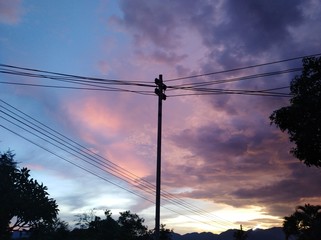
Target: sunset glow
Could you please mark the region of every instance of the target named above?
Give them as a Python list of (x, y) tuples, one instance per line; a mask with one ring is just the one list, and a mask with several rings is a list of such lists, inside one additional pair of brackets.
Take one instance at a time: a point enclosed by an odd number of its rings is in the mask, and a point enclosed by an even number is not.
[[(290, 154), (291, 145), (286, 134), (270, 124), (269, 117), (275, 109), (289, 104), (289, 82), (301, 71), (277, 72), (302, 67), (300, 56), (320, 54), (321, 44), (321, 3), (317, 1), (231, 1), (177, 0), (173, 1), (127, 0), (72, 1), (0, 0), (0, 58), (1, 70), (17, 71), (11, 74), (0, 72), (0, 153), (12, 149), (20, 167), (29, 167), (32, 176), (47, 187), (51, 197), (58, 201), (60, 218), (73, 224), (76, 215), (94, 210), (103, 217), (103, 209), (110, 209), (115, 217), (122, 211), (129, 210), (144, 218), (150, 229), (154, 229), (158, 106), (154, 80), (161, 73), (167, 86), (162, 115), (162, 179), (161, 222), (178, 233), (197, 232), (223, 232), (229, 229), (239, 229), (241, 224), (245, 230), (281, 226), (283, 217), (292, 213), (298, 204), (321, 204), (321, 171), (315, 167), (308, 168)], [(48, 71), (31, 73), (47, 75), (51, 72), (63, 74), (52, 77), (18, 75), (25, 68)], [(22, 68), (8, 68), (4, 64)], [(267, 90), (270, 95), (263, 95)]]

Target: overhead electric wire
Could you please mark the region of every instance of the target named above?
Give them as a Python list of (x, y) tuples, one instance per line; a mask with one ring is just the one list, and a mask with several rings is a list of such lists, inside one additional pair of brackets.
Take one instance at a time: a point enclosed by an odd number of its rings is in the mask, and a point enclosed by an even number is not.
[[(0, 83), (6, 84), (17, 85), (44, 87), (55, 88), (75, 89), (80, 90), (87, 90), (110, 91), (119, 91), (137, 93), (142, 94), (149, 95), (153, 94), (153, 91), (140, 91), (132, 89), (127, 89), (112, 87), (108, 87), (108, 85), (120, 85), (129, 87), (155, 87), (155, 85), (147, 84), (144, 82), (115, 80), (87, 77), (57, 73), (49, 72), (53, 74), (59, 74), (57, 75), (48, 75), (36, 73), (32, 73), (19, 71), (15, 70), (9, 70), (0, 68), (0, 73), (22, 76), (34, 78), (40, 78), (75, 84), (83, 85), (88, 87), (83, 88), (77, 87), (54, 85), (43, 84), (29, 83), (25, 83), (2, 81)], [(27, 69), (24, 68), (0, 64), (0, 66), (22, 69)], [(32, 71), (43, 72), (47, 72), (49, 71), (34, 70)]]
[[(1, 110), (0, 111), (1, 112), (11, 118), (38, 133), (36, 134), (24, 128), (22, 129), (51, 144), (56, 147), (91, 165), (101, 170), (106, 171), (106, 169), (102, 169), (101, 167), (107, 168), (108, 170), (107, 172), (113, 176), (118, 178), (128, 183), (133, 185), (133, 181), (134, 182), (138, 181), (129, 177), (128, 173), (124, 172), (122, 168), (115, 168), (116, 164), (112, 165), (110, 161), (104, 162), (98, 161), (98, 159), (88, 153), (88, 149), (85, 151), (81, 148), (72, 145), (64, 140), (60, 137), (58, 137), (51, 132), (49, 132), (44, 128), (35, 125), (30, 126), (34, 124), (24, 118), (18, 119), (19, 115), (13, 116), (8, 113), (8, 110), (11, 114), (15, 114), (4, 106), (0, 106), (5, 109), (5, 111)], [(144, 191), (147, 189), (143, 188), (138, 185), (134, 186)], [(41, 134), (46, 138), (44, 138), (38, 135)], [(10, 120), (1, 117), (7, 121)], [(81, 155), (83, 157), (79, 157), (77, 154)], [(116, 171), (116, 174), (115, 174), (111, 171)], [(21, 126), (14, 124), (18, 127), (22, 127)], [(49, 138), (50, 140), (44, 139)], [(10, 122), (13, 124), (15, 123)]]
[(189, 96), (212, 95), (224, 94), (245, 95), (255, 96), (276, 97), (291, 97), (292, 95), (291, 93), (275, 92), (275, 90), (279, 90), (291, 87), (289, 86), (276, 88), (268, 90), (256, 90), (236, 89), (208, 88), (203, 86), (207, 86), (225, 83), (235, 82), (271, 76), (289, 73), (300, 71), (302, 71), (302, 67), (298, 68), (294, 68), (271, 72), (261, 73), (252, 75), (248, 75), (235, 78), (215, 80), (203, 82), (189, 83), (171, 86), (167, 86), (167, 92), (177, 90), (181, 90), (190, 91), (194, 93), (183, 93), (173, 94), (167, 93), (167, 97)]
[[(30, 143), (44, 150), (61, 159), (88, 173), (91, 174), (96, 177), (113, 185), (122, 189), (123, 190), (128, 192), (151, 203), (155, 204), (155, 202), (135, 192), (116, 183), (106, 178), (99, 175), (92, 171), (91, 171), (86, 168), (67, 159), (59, 155), (47, 148), (46, 148), (39, 144), (14, 131), (13, 130), (8, 128), (1, 124), (0, 123), (0, 127), (16, 135)], [(213, 227), (213, 225), (207, 222), (201, 221), (197, 219), (188, 215), (183, 214), (177, 211), (166, 206), (161, 205), (161, 207), (179, 215), (190, 219), (197, 222)], [(214, 226), (223, 229), (228, 229), (225, 227), (223, 228), (219, 226)]]
[[(78, 164), (76, 164), (69, 160), (54, 153), (46, 148), (45, 148), (31, 140), (30, 140), (15, 132), (14, 131), (7, 128), (2, 125), (0, 125), (0, 126), (13, 133), (34, 144), (49, 152), (54, 154), (56, 156), (76, 166), (87, 172), (88, 172), (99, 178), (104, 180), (122, 189), (134, 194), (139, 197), (144, 199), (152, 203), (156, 203), (151, 200), (139, 194), (121, 186), (97, 174)], [(211, 226), (214, 226), (207, 222), (201, 221), (186, 215), (178, 212), (168, 207), (166, 207), (162, 205), (162, 207), (168, 210), (188, 218), (192, 219), (192, 220), (207, 224)], [(17, 125), (11, 121), (0, 116), (0, 117), (13, 124), (30, 133), (32, 133), (31, 132), (22, 127)], [(216, 220), (215, 222), (220, 225), (224, 225)], [(39, 137), (43, 140), (47, 142), (49, 141), (44, 140), (46, 139)], [(40, 136), (33, 134), (34, 135), (38, 137)], [(221, 228), (223, 228), (219, 226), (215, 226)], [(69, 153), (71, 152), (66, 151)], [(210, 221), (213, 222), (213, 221), (214, 220)]]
[[(76, 79), (92, 80), (106, 82), (118, 83), (135, 84), (141, 84), (145, 83), (148, 84), (151, 82), (143, 81), (133, 81), (127, 80), (113, 79), (109, 79), (90, 77), (82, 76), (55, 72), (42, 70), (29, 68), (21, 67), (5, 64), (0, 64), (0, 67), (3, 67), (11, 69), (17, 69), (26, 71), (31, 72), (43, 73), (48, 74), (52, 74), (52, 77), (54, 77), (54, 75), (62, 77), (68, 77)], [(49, 77), (50, 77), (50, 75), (46, 75)]]
[[(290, 93), (287, 93), (277, 92), (265, 90), (244, 90), (238, 89), (230, 90), (232, 89), (227, 90), (223, 89), (207, 89), (195, 88), (189, 90), (194, 92), (192, 93), (173, 94), (171, 95), (167, 94), (167, 97), (187, 96), (196, 95), (200, 96), (201, 95), (220, 95), (224, 94), (233, 95), (247, 95), (256, 96), (277, 97), (289, 97), (294, 96)], [(281, 88), (274, 88), (277, 89), (284, 89), (284, 87), (279, 87)], [(290, 87), (285, 87), (288, 88)]]
[(111, 89), (100, 87), (76, 87), (69, 86), (53, 85), (36, 84), (30, 83), (9, 82), (4, 81), (0, 81), (0, 83), (5, 84), (12, 85), (16, 85), (32, 87), (42, 87), (47, 88), (66, 89), (77, 90), (96, 91), (116, 92), (128, 92), (135, 93), (143, 95), (154, 95), (156, 94), (152, 91), (137, 91), (125, 89)]
[[(194, 206), (186, 202), (179, 199), (178, 200), (174, 199), (173, 201), (173, 195), (169, 194), (170, 193), (164, 192), (166, 193), (162, 196), (166, 199), (164, 200), (169, 200), (170, 203), (173, 203), (177, 206), (178, 203), (181, 208), (183, 206), (185, 209), (194, 214), (199, 215), (201, 215), (199, 213), (200, 211), (208, 214), (207, 219), (211, 221), (212, 222), (216, 222), (216, 223), (224, 226), (225, 225), (221, 223), (223, 222), (218, 222), (218, 220), (217, 219), (215, 220), (212, 219), (213, 217), (218, 218), (217, 216), (213, 215), (210, 216), (210, 214), (201, 209)], [(73, 155), (78, 158), (80, 157), (78, 156), (77, 156), (69, 151), (62, 148), (54, 144), (57, 147)], [(144, 191), (146, 191), (146, 185), (141, 185), (145, 188), (137, 187), (139, 188)], [(45, 130), (43, 129), (41, 129), (41, 131), (34, 129), (35, 130), (39, 133), (41, 133)], [(49, 141), (37, 135), (35, 135), (43, 140), (48, 142)], [(129, 180), (131, 181), (126, 181), (129, 179), (125, 180), (127, 183), (131, 184), (133, 183), (129, 182), (134, 180), (132, 179)], [(151, 184), (150, 184), (153, 188), (152, 189), (154, 192), (155, 186)], [(10, 105), (1, 100), (1, 102), (2, 102), (10, 106), (12, 105)], [(226, 221), (224, 219), (220, 218), (221, 219), (220, 221)], [(120, 174), (124, 177), (129, 177), (127, 176), (122, 175), (124, 174)], [(83, 159), (82, 160), (88, 163), (89, 162)], [(21, 112), (20, 110), (16, 109), (17, 111)], [(21, 119), (24, 121), (26, 121), (26, 119)], [(66, 147), (65, 144), (62, 144), (62, 145)], [(114, 176), (116, 176), (115, 175), (109, 172), (111, 174)], [(230, 225), (231, 222), (227, 221)], [(24, 122), (20, 121), (18, 122), (22, 123)], [(45, 133), (46, 137), (48, 137), (47, 133), (46, 135)], [(23, 129), (26, 131), (28, 131), (29, 130)], [(4, 109), (7, 111), (8, 111), (8, 109)], [(16, 120), (18, 119), (14, 118), (12, 118)], [(33, 133), (29, 131), (30, 134), (31, 133), (32, 134)], [(54, 138), (49, 137), (49, 138), (53, 139)], [(78, 151), (80, 150), (82, 149), (78, 149)], [(10, 122), (13, 124), (15, 123)], [(204, 217), (203, 215), (200, 216)], [(2, 111), (1, 111), (1, 112), (5, 113)], [(9, 120), (7, 119), (6, 119), (7, 121)], [(119, 174), (119, 172), (116, 173)], [(136, 188), (137, 186), (137, 185), (135, 186)], [(208, 219), (210, 218), (211, 216), (211, 219)], [(102, 170), (104, 169), (99, 169)]]
[[(31, 134), (48, 143), (52, 145), (85, 162), (94, 167), (98, 168), (99, 170), (106, 171), (111, 175), (133, 185), (131, 181), (123, 174), (118, 172), (116, 174), (108, 170), (102, 168), (100, 167), (105, 167), (109, 169), (111, 169), (107, 166), (104, 166), (104, 165), (98, 162), (82, 153), (78, 153), (73, 149), (69, 147), (64, 143), (56, 140), (52, 137), (29, 125), (16, 118), (9, 114), (6, 114), (4, 111), (0, 110), (3, 113), (21, 124), (25, 125), (27, 127), (33, 129), (29, 130), (26, 128), (21, 126), (6, 118), (2, 116), (0, 116), (1, 118), (14, 125)], [(139, 188), (139, 189), (144, 191), (147, 192), (146, 190), (141, 187), (136, 185), (135, 187)], [(36, 131), (38, 134), (31, 132), (33, 131), (31, 130)], [(44, 137), (40, 136), (41, 133)], [(52, 140), (45, 139), (48, 138)], [(79, 154), (80, 156), (76, 155)]]
[(168, 86), (167, 89), (168, 91), (172, 90), (183, 89), (190, 89), (194, 87), (207, 86), (226, 83), (243, 81), (246, 80), (255, 79), (264, 77), (268, 77), (276, 75), (278, 75), (295, 72), (302, 71), (302, 67), (298, 67), (300, 68), (295, 68), (282, 70), (271, 72), (260, 73), (251, 75), (247, 75), (239, 77), (225, 79), (215, 80), (200, 82), (188, 83)]
[[(155, 85), (148, 84), (144, 81), (132, 81), (109, 79), (96, 78), (51, 72), (34, 69), (23, 68), (4, 64), (0, 64), (0, 73), (36, 78), (41, 78), (59, 81), (65, 83), (85, 86), (87, 87), (79, 87), (56, 85), (52, 85), (29, 83), (23, 83), (2, 81), (1, 83), (8, 84), (55, 88), (65, 88), (81, 90), (118, 91), (130, 92), (149, 95), (154, 95), (154, 92), (150, 91), (140, 91), (136, 90), (112, 87), (108, 87), (108, 85), (119, 85), (135, 87), (155, 87)], [(303, 69), (296, 68), (294, 69), (288, 69), (275, 72), (262, 73), (231, 79), (215, 80), (203, 82), (175, 85), (176, 86), (168, 86), (168, 91), (172, 91), (176, 90), (183, 91), (183, 90), (194, 91), (193, 93), (169, 95), (169, 97), (189, 95), (227, 94), (255, 95), (260, 96), (290, 97), (290, 94), (275, 92), (275, 90), (280, 90), (286, 88), (286, 87), (263, 90), (238, 90), (206, 88), (203, 86), (246, 80), (298, 71)], [(173, 81), (216, 74), (220, 73), (236, 71), (251, 68), (302, 58), (301, 57), (278, 61), (271, 63), (261, 64), (245, 67), (199, 75), (192, 76), (176, 79), (169, 79), (166, 81)], [(163, 197), (173, 203), (177, 206), (182, 206), (190, 212), (195, 213), (201, 209), (179, 199), (177, 200), (174, 195), (164, 192)], [(130, 184), (134, 180), (129, 176), (123, 175), (125, 172), (118, 172), (114, 169), (111, 171), (116, 171), (116, 178), (118, 174), (124, 178), (123, 180)], [(150, 191), (154, 193), (153, 185), (143, 185), (147, 183), (138, 182), (142, 184), (140, 189), (145, 192)], [(98, 166), (89, 162), (87, 163), (92, 165), (103, 171), (101, 162), (96, 163)], [(83, 155), (84, 159), (79, 158), (86, 162), (87, 155)], [(72, 155), (67, 149), (61, 149)], [(214, 220), (217, 224), (225, 225)], [(15, 70), (2, 69), (4, 68), (9, 68)], [(312, 56), (316, 56), (321, 54), (309, 55)], [(61, 148), (61, 146), (53, 145), (56, 147)], [(78, 158), (80, 156), (73, 155)], [(222, 219), (227, 222), (229, 221)]]
[[(1, 124), (0, 123), (0, 127), (1, 127), (10, 132), (20, 137), (30, 143), (44, 150), (61, 159), (73, 165), (78, 168), (79, 168), (88, 173), (91, 174), (96, 177), (111, 184), (124, 190), (145, 200), (154, 204), (155, 204), (155, 202), (131, 190), (111, 181), (108, 179), (99, 175), (92, 171), (88, 170), (88, 169), (65, 158), (59, 155), (47, 148), (46, 148), (39, 144), (18, 133), (13, 130), (8, 128)], [(208, 225), (212, 227), (213, 227), (213, 225), (207, 222), (201, 221), (190, 216), (181, 213), (166, 206), (161, 205), (161, 207), (170, 211), (177, 214), (190, 219), (197, 222)], [(226, 229), (219, 226), (215, 226), (222, 229)]]
[(128, 192), (146, 200), (152, 203), (156, 203), (151, 200), (144, 197), (145, 196), (140, 195), (135, 192), (128, 189), (118, 184), (113, 182), (108, 179), (101, 176), (91, 171), (86, 168), (67, 159), (59, 155), (47, 148), (46, 148), (32, 140), (8, 128), (1, 124), (0, 125), (1, 127), (14, 134), (29, 142), (46, 151), (63, 160), (85, 171), (99, 178), (112, 184), (113, 185), (118, 187)]
[[(155, 85), (145, 81), (134, 81), (111, 79), (107, 79), (83, 76), (67, 74), (41, 70), (21, 67), (4, 64), (0, 64), (0, 73), (10, 74), (36, 78), (42, 78), (66, 82), (74, 84), (80, 84), (88, 87), (81, 88), (83, 87), (63, 86), (29, 83), (23, 83), (3, 81), (0, 83), (17, 85), (32, 86), (55, 88), (75, 89), (80, 90), (107, 91), (120, 91), (136, 93), (146, 95), (154, 95), (153, 91), (146, 91), (109, 87), (103, 87), (103, 85), (121, 85), (135, 87), (149, 87), (155, 88)], [(269, 72), (245, 76), (229, 79), (224, 79), (192, 83), (186, 83), (177, 85), (167, 86), (167, 91), (182, 90), (194, 89), (196, 87), (233, 82), (259, 78), (276, 75), (294, 72), (301, 71), (302, 67), (298, 68), (295, 68)], [(220, 71), (184, 77), (168, 79), (163, 82), (166, 82), (187, 79), (218, 74), (231, 72), (253, 68), (296, 60), (306, 57), (320, 56), (320, 53), (316, 54), (302, 56), (255, 65), (242, 67)], [(201, 94), (180, 94), (172, 94), (171, 97), (177, 96), (198, 95)], [(260, 94), (263, 96), (272, 96), (277, 97), (281, 95), (277, 94)], [(252, 93), (247, 95), (261, 95)], [(231, 91), (226, 93), (231, 95)], [(234, 94), (240, 94), (238, 91)], [(206, 89), (202, 90), (206, 92)], [(209, 91), (213, 91), (210, 88)]]
[(188, 76), (183, 77), (171, 78), (164, 80), (164, 82), (169, 82), (174, 81), (187, 79), (201, 77), (219, 74), (223, 73), (227, 73), (236, 71), (248, 69), (265, 66), (270, 65), (297, 60), (302, 59), (308, 57), (313, 57), (320, 56), (321, 54), (321, 53), (316, 53), (318, 54), (314, 54), (296, 57), (280, 60), (264, 63), (241, 67), (225, 70), (213, 72), (199, 74)]
[[(195, 95), (223, 94), (233, 94), (254, 95), (259, 96), (282, 97), (289, 97), (285, 94), (275, 93), (269, 93), (260, 91), (250, 90), (228, 90), (222, 89), (200, 88), (200, 86), (208, 86), (210, 85), (224, 83), (240, 81), (251, 79), (264, 77), (287, 73), (302, 70), (302, 68), (295, 68), (293, 69), (287, 69), (279, 71), (263, 73), (222, 80), (216, 80), (210, 81), (176, 85), (167, 87), (167, 91), (184, 90), (202, 92), (201, 94), (190, 93), (186, 93), (172, 94), (167, 96), (170, 97), (184, 96)], [(154, 91), (147, 91), (126, 89), (117, 87), (108, 87), (99, 83), (101, 82), (84, 80), (83, 79), (88, 79), (88, 77), (83, 77), (82, 76), (82, 80), (70, 78), (56, 77), (33, 74), (32, 73), (32, 77), (45, 78), (49, 78), (52, 80), (73, 84), (85, 86), (87, 87), (79, 87), (60, 85), (50, 85), (30, 83), (11, 82), (5, 81), (0, 81), (0, 83), (6, 84), (27, 86), (36, 87), (56, 88), (61, 89), (89, 90), (94, 91), (128, 92), (135, 93), (145, 95), (154, 95)], [(130, 86), (149, 87), (155, 87), (154, 85), (146, 84), (136, 84)], [(9, 72), (12, 74), (22, 74), (14, 70), (14, 72)], [(121, 84), (122, 85), (126, 84), (123, 81)], [(2, 71), (2, 73), (7, 73), (6, 71)]]

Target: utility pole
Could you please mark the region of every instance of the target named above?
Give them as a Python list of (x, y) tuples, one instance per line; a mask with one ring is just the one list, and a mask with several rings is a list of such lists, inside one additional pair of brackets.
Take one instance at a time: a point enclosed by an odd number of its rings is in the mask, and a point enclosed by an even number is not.
[(155, 240), (159, 240), (160, 232), (160, 208), (161, 186), (161, 144), (162, 136), (161, 138), (162, 128), (162, 101), (167, 99), (166, 98), (165, 91), (167, 87), (164, 83), (163, 85), (163, 80), (162, 75), (159, 75), (159, 78), (155, 78), (155, 83), (157, 86), (155, 90), (155, 94), (158, 95), (158, 123), (157, 144), (157, 156), (156, 177), (156, 203), (155, 224)]

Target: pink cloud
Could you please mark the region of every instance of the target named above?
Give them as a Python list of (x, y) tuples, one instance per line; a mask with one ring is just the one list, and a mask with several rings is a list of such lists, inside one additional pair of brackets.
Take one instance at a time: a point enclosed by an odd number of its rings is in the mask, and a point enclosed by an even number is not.
[[(64, 107), (67, 115), (67, 119), (71, 119), (73, 123), (71, 127), (81, 139), (91, 145), (96, 153), (140, 176), (144, 176), (150, 173), (151, 164), (145, 164), (152, 161), (146, 160), (154, 156), (151, 153), (156, 138), (154, 128), (147, 124), (144, 124), (146, 114), (140, 114), (138, 109), (133, 108), (130, 104), (120, 106), (114, 103), (112, 104), (105, 98), (91, 96), (76, 102), (69, 102)], [(106, 104), (102, 102), (103, 100)]]
[[(137, 146), (124, 141), (120, 142), (118, 142), (114, 143), (110, 146), (108, 151), (110, 158), (116, 162), (117, 162), (117, 164), (133, 173), (138, 176), (142, 177), (147, 175), (150, 174), (151, 170), (149, 164), (148, 164), (144, 161), (144, 157), (140, 155), (140, 153), (136, 150)], [(156, 159), (156, 154), (155, 157)]]
[(122, 124), (122, 120), (113, 109), (110, 108), (106, 105), (101, 104), (98, 99), (92, 98), (88, 98), (82, 101), (81, 105), (75, 102), (66, 104), (66, 106), (69, 117), (73, 119), (75, 122), (81, 126), (81, 130), (94, 132), (95, 133), (102, 133), (108, 136), (115, 136), (120, 129)]
[(20, 21), (22, 13), (22, 1), (20, 0), (9, 0), (11, 1), (5, 0), (0, 0), (0, 23), (11, 24), (16, 24)]

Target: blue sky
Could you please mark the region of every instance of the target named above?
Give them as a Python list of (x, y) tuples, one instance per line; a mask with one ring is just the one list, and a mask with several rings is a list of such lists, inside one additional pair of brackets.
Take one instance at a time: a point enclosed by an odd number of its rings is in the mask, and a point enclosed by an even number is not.
[[(164, 80), (249, 66), (319, 53), (321, 40), (320, 18), (321, 4), (317, 1), (248, 1), (240, 3), (232, 1), (159, 1), (135, 0), (113, 1), (109, 0), (85, 1), (46, 1), (0, 0), (0, 63), (15, 66), (90, 77), (131, 81), (143, 81), (153, 85), (154, 78), (163, 73)], [(269, 124), (269, 115), (279, 107), (287, 105), (289, 98), (221, 94), (190, 96), (173, 96), (187, 91), (167, 91), (168, 98), (163, 105), (163, 134), (162, 189), (198, 209), (200, 214), (165, 201), (161, 210), (161, 222), (178, 232), (205, 231), (220, 232), (243, 224), (244, 228), (280, 226), (285, 215), (289, 215), (298, 204), (320, 204), (321, 190), (315, 183), (321, 181), (321, 174), (318, 169), (306, 167), (289, 153), (291, 146), (286, 135)], [(157, 116), (157, 96), (124, 92), (106, 92), (23, 86), (1, 83), (1, 109), (10, 108), (7, 103), (85, 147), (91, 151), (125, 169), (138, 178), (151, 183), (155, 183)], [(0, 151), (13, 150), (20, 165), (31, 169), (32, 176), (48, 186), (50, 196), (56, 199), (60, 209), (60, 219), (72, 222), (76, 215), (94, 210), (99, 216), (103, 209), (110, 209), (116, 218), (120, 211), (131, 210), (146, 219), (146, 224), (152, 229), (154, 225), (154, 197), (129, 184), (54, 146), (10, 123), (14, 119), (0, 111)], [(300, 59), (271, 65), (197, 78), (167, 81), (168, 86), (199, 82), (230, 79), (255, 74), (283, 70), (301, 66)], [(251, 90), (266, 89), (288, 86), (295, 73), (291, 73), (242, 81), (228, 82), (210, 86), (214, 88)], [(66, 85), (52, 80), (11, 75), (1, 73), (1, 82), (13, 82), (52, 85)], [(74, 164), (79, 165), (87, 171), (77, 168)], [(150, 87), (142, 90), (154, 91)], [(101, 177), (93, 176), (88, 170)]]

